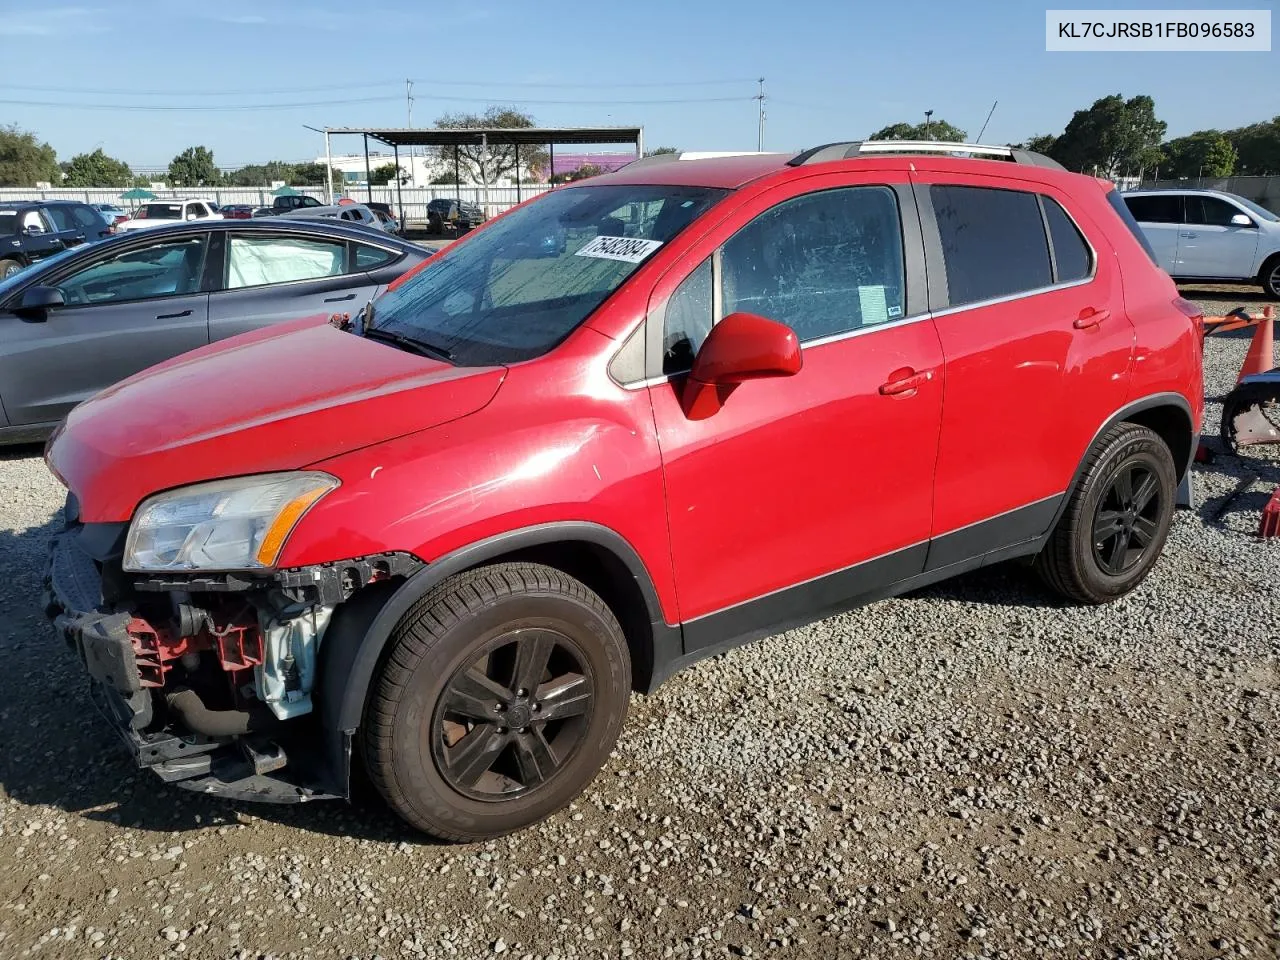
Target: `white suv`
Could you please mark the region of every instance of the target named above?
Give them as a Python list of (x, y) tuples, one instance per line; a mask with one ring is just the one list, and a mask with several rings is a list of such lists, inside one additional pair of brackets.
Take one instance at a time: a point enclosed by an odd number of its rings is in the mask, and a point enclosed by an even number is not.
[(1153, 248), (1161, 266), (1176, 280), (1259, 283), (1271, 297), (1280, 299), (1280, 216), (1238, 195), (1218, 191), (1194, 189), (1134, 190), (1121, 196)]
[(142, 205), (130, 219), (117, 224), (115, 232), (122, 232), (143, 229), (185, 221), (223, 219), (210, 202), (197, 199), (176, 199), (172, 200), (155, 200)]

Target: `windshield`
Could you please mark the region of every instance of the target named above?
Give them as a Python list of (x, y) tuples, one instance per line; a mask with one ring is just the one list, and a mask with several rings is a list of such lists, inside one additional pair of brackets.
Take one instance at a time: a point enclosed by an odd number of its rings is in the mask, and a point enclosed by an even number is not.
[(1255, 214), (1266, 220), (1274, 222), (1280, 222), (1280, 217), (1254, 202), (1243, 197), (1232, 194), (1234, 200)]
[(611, 185), (556, 190), (498, 220), (375, 301), (372, 327), (424, 342), (450, 354), (453, 362), (468, 367), (529, 360), (552, 349), (577, 327), (652, 254), (728, 192), (721, 189), (677, 186)]
[(183, 207), (179, 204), (147, 204), (139, 208), (136, 219), (181, 219)]

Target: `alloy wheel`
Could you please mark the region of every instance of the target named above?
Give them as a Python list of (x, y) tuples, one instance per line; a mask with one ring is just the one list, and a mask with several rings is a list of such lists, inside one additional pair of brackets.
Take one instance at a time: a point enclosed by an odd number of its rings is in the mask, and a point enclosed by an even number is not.
[(1159, 478), (1153, 469), (1141, 462), (1121, 465), (1099, 502), (1092, 528), (1094, 557), (1101, 571), (1112, 576), (1121, 576), (1139, 564), (1159, 533), (1159, 520), (1162, 508)]
[(497, 638), (452, 676), (440, 697), (429, 731), (432, 755), (440, 775), (454, 790), (471, 799), (502, 802), (543, 787), (570, 760), (586, 736), (594, 704), (594, 681), (588, 659), (570, 638), (550, 628), (518, 629)]

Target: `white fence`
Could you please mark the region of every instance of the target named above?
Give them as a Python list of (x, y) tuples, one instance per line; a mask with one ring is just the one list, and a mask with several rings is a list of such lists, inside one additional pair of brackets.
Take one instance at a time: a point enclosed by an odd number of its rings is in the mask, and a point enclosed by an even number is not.
[[(486, 190), (480, 186), (444, 184), (418, 188), (377, 186), (372, 188), (372, 198), (365, 187), (354, 187), (339, 192), (338, 197), (346, 196), (358, 202), (369, 200), (386, 203), (397, 211), (403, 203), (403, 215), (409, 221), (425, 221), (427, 202), (439, 198), (456, 198), (483, 206), (486, 202)], [(209, 199), (221, 205), (246, 204), (257, 206), (270, 206), (273, 199), (271, 187), (256, 188), (208, 188), (155, 189), (151, 191), (160, 199), (187, 197)], [(63, 188), (48, 189), (0, 188), (0, 202), (33, 199), (68, 199), (94, 203), (113, 203), (128, 209), (138, 203), (120, 200), (122, 189), (85, 189)], [(545, 184), (536, 183), (518, 188), (513, 186), (489, 187), (487, 191), (487, 213), (492, 216), (516, 204), (518, 197), (523, 200), (551, 189)], [(325, 201), (324, 187), (300, 187), (296, 191)]]

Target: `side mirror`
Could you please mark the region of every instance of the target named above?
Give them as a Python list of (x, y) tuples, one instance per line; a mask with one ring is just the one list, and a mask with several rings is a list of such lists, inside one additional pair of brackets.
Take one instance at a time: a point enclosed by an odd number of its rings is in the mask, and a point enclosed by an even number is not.
[(712, 328), (695, 357), (682, 397), (682, 406), (689, 419), (703, 419), (718, 410), (736, 386), (749, 380), (791, 376), (801, 371), (803, 361), (798, 336), (784, 324), (751, 313), (737, 312), (727, 316)]
[(36, 224), (28, 224), (24, 229), (24, 233), (28, 236), (39, 236), (44, 234), (44, 231), (42, 227)]
[(1253, 220), (1248, 216), (1242, 213), (1237, 213), (1230, 218), (1230, 225), (1247, 227), (1254, 226)]
[(44, 322), (48, 309), (65, 305), (65, 299), (61, 290), (53, 287), (37, 285), (27, 289), (24, 293), (19, 306), (16, 311), (19, 315), (30, 322)]
[(198, 219), (198, 215), (195, 211), (191, 211), (186, 214), (186, 220), (190, 221)]

